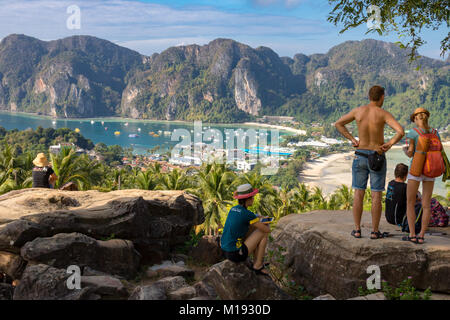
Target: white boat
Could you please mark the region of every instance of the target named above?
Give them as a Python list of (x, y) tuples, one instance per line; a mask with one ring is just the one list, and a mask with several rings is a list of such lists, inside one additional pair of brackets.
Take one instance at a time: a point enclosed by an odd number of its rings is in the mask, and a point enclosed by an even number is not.
[(123, 125), (128, 126), (128, 122), (127, 122)]
[(101, 121), (101, 124), (104, 125), (104, 121)]
[(52, 121), (52, 124), (55, 125), (56, 123), (56, 121)]
[(90, 124), (94, 124), (94, 121), (93, 120), (89, 121), (92, 123)]
[(141, 128), (138, 128), (139, 133), (141, 130)]

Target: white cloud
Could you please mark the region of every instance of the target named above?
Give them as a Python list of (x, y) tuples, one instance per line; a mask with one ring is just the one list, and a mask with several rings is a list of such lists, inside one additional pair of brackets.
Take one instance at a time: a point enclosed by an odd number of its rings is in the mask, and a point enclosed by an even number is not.
[(291, 8), (299, 6), (300, 4), (307, 1), (308, 0), (251, 0), (251, 2), (255, 5), (262, 6), (281, 5), (288, 8)]
[[(136, 50), (142, 49), (141, 53), (148, 54), (161, 50), (163, 44), (175, 45), (191, 41), (202, 42), (220, 37), (236, 39), (249, 37), (269, 38), (273, 39), (289, 37), (296, 38), (303, 36), (319, 35), (329, 32), (329, 27), (323, 22), (289, 16), (273, 15), (260, 15), (251, 13), (229, 12), (205, 6), (174, 8), (164, 5), (136, 1), (114, 0), (108, 0), (76, 1), (81, 10), (81, 30), (69, 30), (66, 26), (66, 21), (69, 16), (66, 11), (69, 6), (74, 4), (74, 0), (33, 0), (29, 1), (19, 0), (13, 2), (0, 0), (0, 38), (12, 33), (21, 33), (43, 39), (56, 39), (78, 34), (90, 35), (115, 41)], [(282, 0), (286, 1), (299, 1), (297, 0)]]

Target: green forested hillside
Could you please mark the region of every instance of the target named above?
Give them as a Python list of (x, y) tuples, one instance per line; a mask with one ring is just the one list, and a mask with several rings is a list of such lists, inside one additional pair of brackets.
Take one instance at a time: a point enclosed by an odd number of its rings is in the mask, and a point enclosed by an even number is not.
[(22, 35), (11, 35), (0, 41), (0, 110), (33, 112), (65, 118), (83, 117), (119, 116), (148, 119), (179, 120), (201, 120), (211, 122), (239, 122), (252, 120), (263, 115), (289, 115), (302, 122), (331, 122), (350, 109), (368, 102), (367, 94), (370, 87), (376, 84), (386, 87), (385, 108), (394, 114), (404, 125), (408, 125), (408, 115), (419, 105), (432, 111), (431, 126), (442, 127), (448, 126), (450, 103), (450, 62), (425, 58), (418, 59), (419, 67), (409, 64), (407, 53), (395, 44), (374, 40), (348, 41), (332, 48), (325, 54), (306, 55), (299, 53), (292, 58), (279, 56), (268, 47), (253, 48), (230, 39), (217, 39), (203, 46), (195, 45), (171, 47), (161, 53), (145, 56), (102, 39), (86, 36), (78, 36), (47, 42)]

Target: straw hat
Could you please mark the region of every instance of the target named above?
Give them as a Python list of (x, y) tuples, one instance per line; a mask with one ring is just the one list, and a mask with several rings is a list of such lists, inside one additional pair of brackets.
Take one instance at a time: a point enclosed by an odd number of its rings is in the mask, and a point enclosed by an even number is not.
[(44, 153), (39, 153), (33, 161), (34, 162), (32, 163), (38, 167), (44, 167), (49, 165), (49, 163)]
[(428, 117), (430, 116), (430, 112), (427, 110), (423, 108), (420, 107), (415, 109), (414, 113), (411, 114), (410, 118), (411, 122), (414, 122), (414, 119), (417, 114), (421, 113), (425, 113)]
[(244, 184), (239, 186), (238, 186), (236, 191), (234, 193), (233, 198), (238, 199), (244, 199), (249, 198), (253, 196), (259, 192), (259, 190), (257, 189), (253, 189), (251, 185), (249, 184)]

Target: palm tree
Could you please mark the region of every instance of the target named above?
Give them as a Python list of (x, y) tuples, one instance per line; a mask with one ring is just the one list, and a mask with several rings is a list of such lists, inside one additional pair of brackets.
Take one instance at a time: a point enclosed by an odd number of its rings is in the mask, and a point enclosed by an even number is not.
[(343, 184), (342, 184), (340, 188), (337, 191), (338, 201), (339, 205), (338, 208), (342, 210), (349, 210), (352, 208), (353, 202), (353, 190), (347, 186)]
[(278, 222), (279, 219), (289, 214), (294, 213), (296, 212), (296, 208), (299, 208), (291, 201), (292, 199), (292, 195), (293, 191), (288, 191), (286, 187), (281, 187), (279, 191), (277, 199), (277, 204), (278, 204), (275, 217), (274, 218), (274, 222)]
[(324, 197), (323, 192), (321, 188), (317, 186), (315, 186), (313, 190), (312, 199), (313, 205), (313, 209), (318, 210), (327, 210), (328, 208), (328, 204)]
[(31, 187), (32, 183), (31, 170), (33, 166), (31, 154), (27, 153), (18, 157), (15, 156), (13, 148), (5, 142), (0, 153), (0, 194), (8, 192), (12, 190), (27, 188)]
[(58, 177), (55, 184), (55, 188), (59, 188), (65, 184), (69, 182), (75, 182), (79, 186), (87, 186), (90, 184), (89, 177), (82, 167), (86, 164), (85, 161), (79, 161), (79, 156), (75, 152), (74, 148), (63, 147), (58, 154), (51, 154), (52, 169)]
[(159, 178), (155, 175), (149, 170), (145, 170), (147, 171), (142, 171), (138, 173), (135, 180), (136, 184), (139, 189), (148, 190), (155, 190), (159, 185)]
[(188, 190), (202, 199), (204, 210), (205, 220), (203, 227), (207, 232), (207, 234), (217, 233), (217, 230), (222, 227), (222, 218), (227, 214), (227, 206), (232, 205), (233, 201), (232, 195), (234, 188), (236, 175), (223, 164), (211, 163), (205, 163), (198, 171), (196, 185)]
[(160, 183), (160, 187), (165, 190), (184, 190), (189, 188), (193, 186), (191, 184), (189, 180), (188, 178), (187, 180), (186, 174), (185, 172), (179, 169), (174, 169), (169, 173), (165, 174), (161, 176)]
[(339, 199), (339, 197), (337, 193), (332, 193), (334, 194), (331, 194), (329, 199), (327, 203), (327, 209), (330, 210), (338, 210), (340, 206)]
[(299, 183), (298, 186), (293, 189), (293, 194), (294, 200), (293, 200), (298, 206), (300, 210), (300, 212), (305, 212), (311, 210), (313, 205), (313, 199), (309, 190), (307, 186), (303, 183)]

